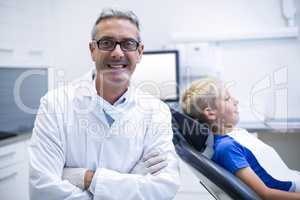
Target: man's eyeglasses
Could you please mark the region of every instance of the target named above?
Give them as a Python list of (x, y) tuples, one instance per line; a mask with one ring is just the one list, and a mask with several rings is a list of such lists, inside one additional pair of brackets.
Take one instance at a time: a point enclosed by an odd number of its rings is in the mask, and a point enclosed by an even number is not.
[(121, 41), (116, 41), (110, 38), (103, 38), (96, 41), (97, 45), (100, 50), (109, 51), (113, 51), (116, 47), (117, 44), (119, 44), (121, 49), (125, 52), (132, 51), (136, 51), (140, 44), (139, 42), (133, 39), (125, 39)]

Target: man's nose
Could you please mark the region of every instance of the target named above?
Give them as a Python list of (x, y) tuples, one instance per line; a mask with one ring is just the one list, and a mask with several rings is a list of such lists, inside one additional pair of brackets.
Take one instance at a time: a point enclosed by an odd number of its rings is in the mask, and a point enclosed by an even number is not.
[(115, 48), (113, 48), (115, 49), (111, 51), (111, 56), (115, 59), (119, 59), (123, 57), (124, 57), (124, 53), (120, 46), (120, 44), (117, 44)]

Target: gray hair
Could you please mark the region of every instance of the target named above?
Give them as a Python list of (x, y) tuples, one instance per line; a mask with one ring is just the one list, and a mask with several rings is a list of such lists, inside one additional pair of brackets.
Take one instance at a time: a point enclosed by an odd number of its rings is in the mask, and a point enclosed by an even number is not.
[[(93, 26), (91, 33), (91, 38), (92, 40), (95, 39), (97, 31), (97, 30), (96, 26), (103, 20), (114, 18), (119, 19), (124, 19), (128, 20), (137, 27), (138, 31), (140, 31), (140, 27), (138, 18), (134, 13), (133, 11), (116, 9), (112, 8), (106, 8), (108, 9), (103, 9)], [(139, 33), (138, 36), (138, 40), (140, 41), (141, 39)]]

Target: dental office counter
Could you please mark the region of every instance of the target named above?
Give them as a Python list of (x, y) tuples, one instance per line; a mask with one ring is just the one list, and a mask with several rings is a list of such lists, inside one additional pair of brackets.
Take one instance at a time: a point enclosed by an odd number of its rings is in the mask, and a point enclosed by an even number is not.
[(238, 125), (238, 127), (244, 128), (248, 130), (249, 132), (264, 133), (300, 133), (300, 118), (299, 120), (290, 122), (291, 121), (281, 121), (261, 122), (240, 122)]
[(29, 170), (28, 166), (29, 161), (27, 149), (31, 135), (31, 133), (25, 133), (27, 134), (22, 134), (3, 139), (0, 140), (0, 199), (7, 200), (29, 200), (28, 182), (29, 178)]
[(21, 134), (14, 136), (13, 136), (0, 140), (0, 148), (7, 145), (12, 144), (23, 141), (29, 140), (31, 137), (31, 133), (23, 133), (25, 134)]

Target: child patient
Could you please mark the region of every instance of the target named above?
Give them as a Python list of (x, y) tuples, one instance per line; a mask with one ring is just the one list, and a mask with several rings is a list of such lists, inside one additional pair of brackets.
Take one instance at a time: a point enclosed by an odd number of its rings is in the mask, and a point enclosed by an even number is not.
[[(212, 160), (226, 169), (239, 178), (257, 193), (262, 199), (280, 199), (278, 200), (296, 199), (300, 200), (300, 175), (290, 169), (286, 166), (273, 148), (267, 145), (246, 131), (235, 127), (239, 120), (238, 101), (232, 97), (221, 81), (213, 78), (207, 78), (193, 82), (191, 86), (184, 93), (181, 104), (184, 113), (200, 121), (207, 124), (214, 136), (214, 152)], [(279, 168), (280, 174), (276, 173), (276, 168)], [(260, 151), (260, 148), (266, 150), (264, 156), (264, 151)], [(272, 163), (268, 162), (273, 158)]]

